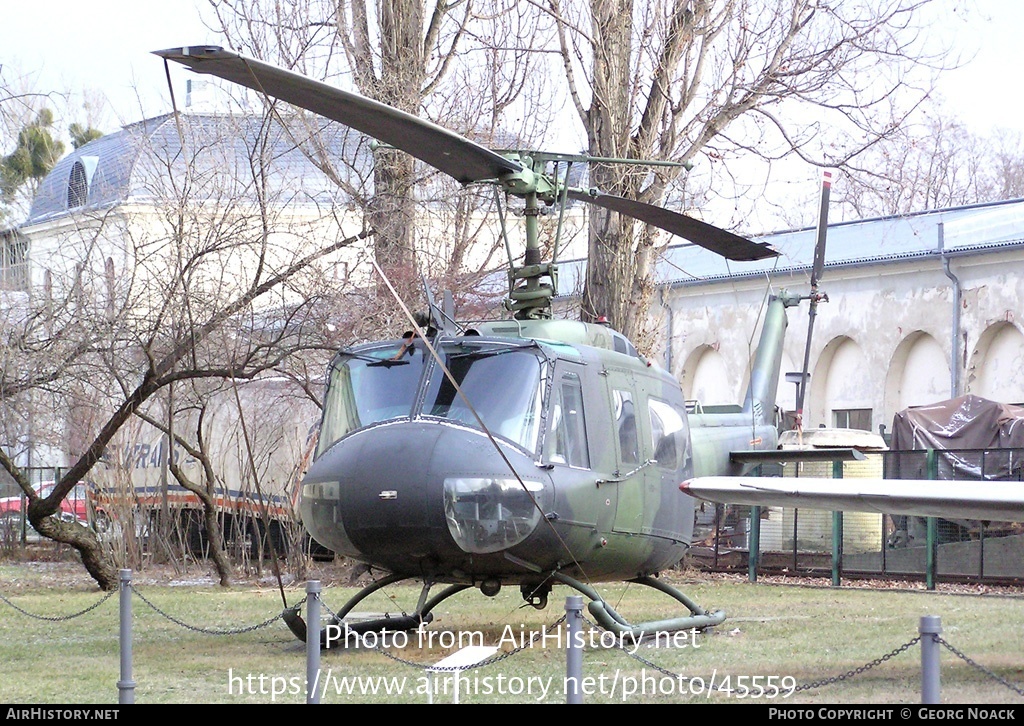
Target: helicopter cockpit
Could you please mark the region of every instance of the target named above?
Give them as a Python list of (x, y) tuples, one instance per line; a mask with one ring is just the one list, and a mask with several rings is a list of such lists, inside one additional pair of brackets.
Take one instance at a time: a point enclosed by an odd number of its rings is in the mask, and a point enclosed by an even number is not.
[[(385, 555), (392, 546), (375, 538), (374, 530), (391, 517), (410, 536), (421, 536), (431, 549), (438, 547), (437, 526), (447, 529), (458, 549), (467, 554), (497, 553), (519, 544), (533, 532), (542, 517), (538, 499), (550, 507), (549, 477), (535, 465), (546, 457), (566, 464), (585, 460), (586, 438), (580, 441), (582, 422), (578, 403), (560, 389), (548, 393), (557, 356), (536, 342), (498, 340), (475, 336), (433, 339), (437, 360), (420, 338), (410, 344), (380, 343), (344, 350), (337, 355), (330, 367), (317, 453), (306, 479), (303, 505), (309, 509), (308, 525), (338, 552)], [(361, 514), (341, 524), (328, 509), (334, 500)], [(554, 431), (543, 437), (545, 395), (555, 401), (550, 423)], [(551, 440), (549, 458), (541, 450), (542, 437)]]
[(547, 360), (536, 345), (467, 344), (457, 341), (441, 343), (436, 349), (452, 377), (447, 376), (420, 341), (400, 351), (402, 357), (396, 358), (393, 344), (340, 353), (331, 367), (317, 453), (318, 457), (346, 435), (361, 428), (390, 421), (417, 419), (439, 419), (487, 431), (533, 454), (537, 451), (541, 418), (541, 405)]

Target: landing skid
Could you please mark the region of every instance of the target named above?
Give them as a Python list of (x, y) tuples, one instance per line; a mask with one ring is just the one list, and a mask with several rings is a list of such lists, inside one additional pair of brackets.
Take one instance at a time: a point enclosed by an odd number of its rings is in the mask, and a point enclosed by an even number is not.
[[(453, 585), (447, 587), (432, 598), (427, 598), (433, 583), (424, 582), (416, 609), (413, 614), (389, 615), (379, 618), (346, 622), (346, 618), (358, 604), (370, 595), (386, 586), (411, 578), (404, 575), (392, 574), (365, 586), (336, 612), (328, 625), (342, 628), (347, 631), (360, 634), (371, 632), (393, 632), (414, 630), (431, 622), (433, 618), (431, 612), (438, 604), (471, 586), (463, 584)], [(285, 610), (282, 617), (293, 634), (302, 642), (306, 642), (307, 634), (307, 626), (300, 613), (300, 605)], [(320, 632), (321, 648), (328, 648), (328, 628), (322, 628)]]
[[(600, 595), (594, 588), (560, 573), (551, 573), (551, 579), (575, 589), (590, 600), (588, 609), (599, 625), (609, 631), (638, 638), (660, 632), (672, 632), (695, 629), (700, 630), (721, 624), (726, 618), (724, 611), (707, 612), (679, 590), (653, 577), (641, 577), (628, 581), (654, 588), (668, 595), (687, 608), (689, 615), (677, 618), (643, 623), (633, 625), (620, 616)], [(464, 584), (450, 585), (428, 600), (429, 591), (434, 583), (424, 582), (416, 609), (413, 614), (387, 615), (381, 618), (346, 622), (345, 618), (365, 598), (386, 586), (411, 578), (403, 575), (392, 574), (367, 585), (348, 601), (334, 616), (329, 624), (356, 633), (414, 630), (433, 621), (432, 610), (439, 604), (450, 597), (472, 586)], [(283, 618), (293, 634), (302, 642), (306, 641), (307, 627), (300, 613), (300, 605), (284, 611)], [(327, 648), (328, 630), (322, 627), (320, 635), (321, 647)]]

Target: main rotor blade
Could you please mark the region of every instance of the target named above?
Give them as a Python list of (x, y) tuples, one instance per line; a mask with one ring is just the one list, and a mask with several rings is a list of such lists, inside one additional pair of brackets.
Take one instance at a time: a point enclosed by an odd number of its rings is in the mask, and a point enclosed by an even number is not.
[(825, 170), (822, 177), (822, 185), (820, 202), (819, 219), (817, 230), (817, 236), (811, 275), (811, 282), (812, 290), (816, 288), (823, 272), (825, 261), (825, 251), (828, 220), (828, 212), (832, 172)]
[(210, 74), (266, 94), (348, 126), (404, 151), (464, 183), (494, 179), (506, 173), (522, 171), (522, 166), (453, 132), (387, 105), (254, 59), (250, 59), (217, 46), (194, 46), (155, 51), (156, 55), (182, 64), (199, 73)]
[(801, 382), (797, 389), (796, 412), (797, 430), (803, 431), (803, 411), (809, 379), (809, 364), (813, 331), (816, 318), (816, 311), (819, 300), (818, 286), (824, 267), (828, 221), (828, 212), (832, 174), (830, 170), (823, 170), (818, 228), (811, 274), (811, 287), (809, 299), (809, 318), (803, 363)]
[(1024, 521), (1024, 491), (1019, 482), (950, 480), (856, 479), (831, 479), (807, 477), (700, 477), (682, 482), (680, 489), (685, 493), (705, 501), (753, 506), (776, 506), (841, 511), (859, 511), (903, 515), (932, 516), (943, 518), (988, 520), (997, 522)]
[(688, 216), (664, 208), (618, 196), (569, 190), (568, 194), (572, 198), (625, 214), (641, 221), (651, 224), (734, 261), (750, 261), (777, 256), (778, 252), (768, 244), (756, 242)]

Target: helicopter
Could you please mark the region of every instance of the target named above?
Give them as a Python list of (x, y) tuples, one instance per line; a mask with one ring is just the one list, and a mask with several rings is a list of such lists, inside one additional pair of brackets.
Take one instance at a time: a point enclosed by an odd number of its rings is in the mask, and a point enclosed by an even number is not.
[[(677, 380), (607, 324), (554, 319), (551, 302), (557, 288), (557, 263), (541, 260), (537, 219), (542, 204), (564, 207), (569, 199), (626, 214), (732, 260), (758, 260), (778, 254), (772, 247), (665, 208), (570, 185), (558, 165), (618, 161), (587, 156), (524, 151), (498, 153), (439, 126), (379, 102), (218, 47), (202, 45), (154, 51), (199, 73), (214, 75), (351, 127), (421, 160), (464, 184), (491, 184), (525, 203), (526, 248), (522, 266), (509, 263), (509, 319), (460, 326), (449, 293), (439, 305), (428, 291), (428, 315), (418, 320), (402, 305), (414, 328), (406, 339), (377, 341), (340, 350), (329, 366), (317, 449), (301, 483), (301, 520), (315, 541), (339, 554), (389, 574), (365, 587), (334, 613), (336, 622), (357, 631), (413, 629), (431, 620), (434, 608), (450, 597), (471, 587), (492, 598), (505, 586), (518, 586), (525, 604), (543, 609), (555, 585), (569, 586), (589, 599), (588, 609), (602, 628), (628, 635), (707, 628), (723, 623), (725, 612), (705, 609), (658, 576), (680, 562), (691, 545), (697, 498), (755, 504), (766, 480), (742, 477), (761, 462), (826, 456), (832, 460), (859, 458), (856, 451), (778, 452), (775, 407), (789, 307), (821, 299), (816, 287), (824, 261), (821, 223), (810, 297), (781, 291), (769, 298), (745, 401), (738, 412), (712, 413), (690, 410)], [(631, 624), (603, 599), (595, 584), (624, 580), (658, 589), (682, 606), (678, 615), (653, 622)], [(403, 579), (423, 582), (414, 612), (357, 622), (349, 616), (368, 595)], [(285, 618), (295, 635), (305, 641), (306, 628), (295, 608)], [(792, 507), (792, 489), (773, 493)]]

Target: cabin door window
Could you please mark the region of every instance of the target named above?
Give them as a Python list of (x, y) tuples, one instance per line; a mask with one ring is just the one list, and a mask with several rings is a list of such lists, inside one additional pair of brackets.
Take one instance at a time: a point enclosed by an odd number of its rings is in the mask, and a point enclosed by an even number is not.
[(615, 428), (619, 442), (620, 460), (623, 465), (636, 465), (640, 463), (639, 442), (636, 414), (636, 407), (632, 392), (615, 389), (613, 393), (613, 397)]
[(553, 388), (549, 416), (550, 420), (549, 431), (545, 444), (547, 461), (564, 464), (574, 467), (587, 469), (591, 466), (585, 422), (582, 387), (579, 377), (573, 373), (565, 373)]

